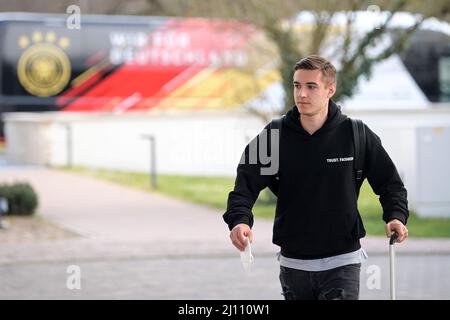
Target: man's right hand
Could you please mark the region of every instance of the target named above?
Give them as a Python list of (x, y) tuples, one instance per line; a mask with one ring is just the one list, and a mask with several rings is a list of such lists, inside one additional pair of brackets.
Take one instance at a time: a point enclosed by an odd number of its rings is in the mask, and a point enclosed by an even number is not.
[(247, 242), (246, 237), (250, 240), (250, 244), (252, 242), (253, 238), (252, 232), (250, 228), (247, 224), (238, 224), (231, 230), (230, 235), (231, 240), (233, 244), (238, 250), (243, 251), (244, 251), (246, 246), (247, 246)]

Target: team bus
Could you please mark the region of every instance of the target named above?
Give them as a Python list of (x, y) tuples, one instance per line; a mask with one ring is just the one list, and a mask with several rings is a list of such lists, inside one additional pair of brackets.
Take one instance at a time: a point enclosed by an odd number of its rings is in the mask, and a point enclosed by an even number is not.
[(193, 18), (182, 19), (159, 17), (81, 15), (80, 28), (68, 28), (67, 15), (21, 13), (0, 13), (0, 113), (16, 111), (51, 111), (112, 112), (116, 113), (157, 110), (171, 108), (192, 110), (236, 107), (256, 97), (280, 79), (276, 70), (274, 46), (253, 25), (243, 22)]
[[(18, 111), (111, 112), (116, 113), (172, 109), (187, 109), (191, 110), (235, 108), (254, 101), (263, 96), (267, 104), (280, 97), (280, 78), (277, 68), (278, 61), (277, 52), (273, 44), (265, 38), (263, 33), (250, 24), (231, 20), (129, 16), (81, 15), (80, 28), (69, 28), (68, 15), (25, 13), (0, 13), (0, 113)], [(448, 33), (434, 30), (420, 30), (412, 37), (410, 48), (401, 54), (402, 62), (430, 102), (450, 101), (450, 38)], [(0, 125), (0, 137), (4, 129)]]

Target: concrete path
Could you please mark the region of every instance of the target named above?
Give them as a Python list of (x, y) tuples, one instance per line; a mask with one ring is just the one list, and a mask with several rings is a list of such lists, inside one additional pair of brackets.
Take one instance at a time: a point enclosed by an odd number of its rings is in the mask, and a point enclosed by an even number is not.
[[(255, 239), (253, 247), (256, 258), (253, 271), (250, 275), (244, 273), (240, 264), (238, 252), (230, 245), (227, 228), (218, 210), (190, 204), (155, 193), (149, 193), (120, 186), (115, 184), (54, 170), (31, 167), (5, 167), (0, 168), (0, 182), (23, 180), (30, 182), (39, 194), (40, 204), (38, 211), (42, 216), (80, 235), (76, 238), (54, 241), (8, 243), (0, 246), (0, 274), (8, 276), (0, 278), (0, 298), (66, 298), (185, 299), (281, 299), (275, 255), (279, 248), (271, 243), (272, 222), (256, 220), (254, 229)], [(411, 238), (404, 244), (397, 246), (399, 265), (406, 270), (401, 272), (414, 280), (425, 277), (430, 266), (434, 266), (434, 280), (426, 281), (431, 287), (421, 294), (422, 282), (406, 285), (404, 298), (450, 298), (450, 239), (441, 240), (433, 239), (420, 240)], [(383, 237), (367, 237), (362, 243), (370, 257), (368, 266), (375, 262), (383, 274), (387, 276), (387, 239)], [(81, 290), (68, 290), (66, 285), (68, 265), (76, 265), (81, 268), (84, 286)], [(371, 290), (362, 287), (362, 298), (387, 298), (386, 292), (381, 289)], [(385, 291), (388, 277), (384, 276), (382, 281)], [(422, 274), (417, 274), (418, 266), (423, 266)], [(364, 273), (367, 278), (371, 273)]]
[[(211, 255), (215, 256), (235, 254), (235, 250), (230, 246), (227, 227), (221, 217), (222, 213), (217, 210), (184, 202), (155, 193), (148, 193), (114, 184), (55, 170), (40, 169), (0, 170), (0, 181), (29, 181), (37, 191), (40, 201), (38, 212), (44, 217), (49, 219), (63, 227), (81, 235), (79, 239), (48, 243), (25, 243), (20, 245), (26, 252), (24, 257), (16, 244), (0, 248), (0, 262), (31, 260), (81, 258), (139, 256), (186, 256)], [(262, 220), (255, 227), (255, 231), (259, 238), (254, 250), (262, 252), (275, 252), (276, 247), (270, 243), (271, 223)]]

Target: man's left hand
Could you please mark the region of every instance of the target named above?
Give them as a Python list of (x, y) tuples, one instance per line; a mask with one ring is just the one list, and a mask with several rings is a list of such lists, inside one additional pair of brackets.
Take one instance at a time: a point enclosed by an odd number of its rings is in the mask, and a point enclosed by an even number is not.
[(399, 220), (398, 219), (394, 219), (387, 223), (385, 229), (385, 230), (387, 237), (391, 236), (393, 232), (397, 232), (398, 233), (398, 237), (395, 242), (401, 242), (405, 240), (408, 236), (408, 230), (404, 224)]

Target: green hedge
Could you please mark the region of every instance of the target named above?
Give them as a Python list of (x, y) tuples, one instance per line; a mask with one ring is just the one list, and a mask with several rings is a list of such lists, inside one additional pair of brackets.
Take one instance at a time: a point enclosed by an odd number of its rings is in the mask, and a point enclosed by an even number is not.
[(18, 183), (6, 184), (0, 184), (0, 197), (6, 198), (8, 202), (8, 210), (7, 214), (14, 215), (32, 215), (35, 211), (38, 205), (38, 199), (37, 195), (32, 187), (29, 183), (23, 182), (16, 182)]

